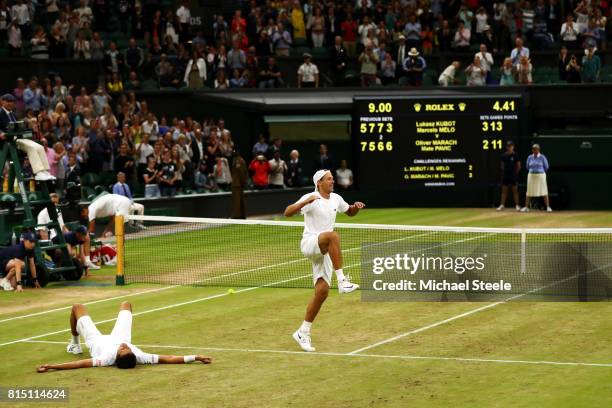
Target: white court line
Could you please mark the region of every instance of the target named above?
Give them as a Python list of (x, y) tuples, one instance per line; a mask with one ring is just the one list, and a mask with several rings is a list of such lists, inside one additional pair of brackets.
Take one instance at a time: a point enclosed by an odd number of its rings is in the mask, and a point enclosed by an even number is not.
[[(423, 360), (446, 361), (474, 362), (487, 363), (512, 364), (548, 365), (567, 366), (582, 366), (605, 367), (612, 367), (612, 363), (563, 362), (540, 360), (520, 360), (498, 359), (467, 358), (465, 357), (448, 357), (426, 356), (400, 355), (360, 354), (329, 352), (316, 352), (308, 353), (300, 351), (261, 349), (232, 348), (216, 347), (181, 346), (171, 345), (152, 345), (140, 344), (136, 347), (147, 348), (154, 348), (184, 350), (197, 350), (227, 352), (252, 353), (281, 354), (285, 354), (307, 356), (333, 356), (355, 358), (396, 359), (407, 360)], [(52, 341), (28, 340), (23, 343), (60, 344), (65, 346), (66, 342)]]
[[(544, 286), (520, 294), (514, 295), (506, 299), (480, 307), (426, 326), (406, 332), (401, 334), (378, 342), (358, 349), (351, 352), (348, 354), (357, 354), (381, 345), (387, 344), (408, 336), (431, 329), (436, 327), (479, 312), (499, 305), (551, 287), (555, 286), (573, 279), (581, 275), (581, 273), (577, 273), (571, 276)], [(596, 268), (586, 272), (585, 276), (596, 271), (612, 266), (612, 264), (609, 264)]]
[[(91, 305), (99, 303), (141, 295), (151, 293), (163, 291), (169, 289), (175, 288), (181, 286), (179, 285), (165, 286), (167, 287), (158, 288), (117, 296), (112, 297), (84, 303), (82, 304), (87, 305)], [(52, 309), (30, 314), (17, 316), (0, 320), (0, 323), (32, 317), (38, 316), (60, 311), (72, 309), (72, 305), (68, 306)]]
[[(218, 294), (196, 299), (146, 310), (139, 312), (133, 313), (133, 316), (137, 316), (174, 308), (182, 306), (231, 295), (227, 292), (223, 292)], [(311, 276), (313, 275), (310, 272), (309, 274), (294, 278), (284, 280), (260, 286), (250, 287), (236, 290), (234, 293), (236, 294), (250, 291), (271, 286), (289, 282)], [(17, 343), (45, 337), (70, 331), (70, 329), (61, 330), (11, 341), (0, 344), (1, 347)], [(117, 320), (117, 318), (112, 318), (95, 322), (95, 324), (101, 324), (111, 322)], [(348, 267), (352, 267), (356, 265), (351, 265)]]
[(406, 332), (401, 334), (378, 342), (355, 350), (348, 353), (349, 354), (357, 354), (384, 344), (390, 343), (410, 335), (416, 334), (444, 324), (448, 323), (493, 307), (495, 307), (502, 303), (502, 301), (486, 305), (463, 313), (431, 324), (423, 327)]
[[(303, 257), (299, 259), (285, 262), (278, 264), (264, 266), (241, 271), (234, 272), (215, 277), (212, 277), (201, 280), (194, 283), (195, 284), (211, 280), (224, 278), (241, 274), (263, 270), (305, 261), (308, 259)], [(172, 285), (161, 288), (157, 288), (125, 295), (111, 297), (89, 302), (83, 303), (85, 305), (91, 305), (105, 302), (113, 300), (122, 299), (134, 296), (162, 291), (178, 287), (184, 285)], [(48, 310), (34, 313), (7, 318), (0, 320), (1, 323), (33, 317), (71, 309), (72, 305)], [(407, 237), (385, 242), (384, 244), (408, 239), (416, 238), (436, 233), (438, 232), (429, 232), (412, 235)], [(341, 252), (350, 252), (362, 247), (361, 245), (344, 250)], [(367, 246), (379, 245), (383, 243), (373, 244)], [(354, 267), (354, 265), (349, 266), (344, 268)]]

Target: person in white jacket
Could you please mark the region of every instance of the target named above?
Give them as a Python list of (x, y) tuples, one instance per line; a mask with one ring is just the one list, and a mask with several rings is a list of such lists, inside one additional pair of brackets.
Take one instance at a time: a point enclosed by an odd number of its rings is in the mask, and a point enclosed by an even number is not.
[(183, 80), (186, 85), (191, 88), (202, 88), (207, 80), (207, 70), (206, 61), (196, 52), (194, 52), (186, 67), (184, 79)]

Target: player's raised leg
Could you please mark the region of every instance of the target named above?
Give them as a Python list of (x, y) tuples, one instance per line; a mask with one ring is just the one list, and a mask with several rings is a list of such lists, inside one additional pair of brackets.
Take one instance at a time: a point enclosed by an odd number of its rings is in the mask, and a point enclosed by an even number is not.
[(80, 343), (80, 338), (79, 333), (77, 327), (77, 323), (80, 317), (88, 315), (87, 309), (84, 305), (80, 304), (74, 304), (71, 310), (70, 323), (72, 338), (69, 343), (67, 347), (67, 352), (74, 354), (82, 354), (82, 349)]
[(350, 279), (344, 275), (342, 267), (343, 265), (339, 234), (334, 231), (326, 232), (319, 234), (318, 240), (320, 249), (322, 254), (329, 254), (337, 279), (339, 293), (349, 293), (354, 291), (359, 288), (359, 285), (350, 282)]

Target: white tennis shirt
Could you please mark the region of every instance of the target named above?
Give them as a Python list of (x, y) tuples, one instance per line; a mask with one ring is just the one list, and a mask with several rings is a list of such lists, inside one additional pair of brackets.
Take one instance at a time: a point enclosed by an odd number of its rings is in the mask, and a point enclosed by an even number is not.
[(335, 193), (331, 193), (329, 199), (325, 199), (317, 192), (313, 192), (304, 195), (300, 198), (299, 202), (306, 200), (313, 195), (321, 197), (301, 208), (301, 213), (304, 217), (304, 222), (305, 226), (303, 236), (313, 235), (317, 235), (323, 232), (328, 232), (333, 231), (333, 227), (338, 212), (345, 213), (349, 208), (349, 204), (345, 202), (341, 196)]

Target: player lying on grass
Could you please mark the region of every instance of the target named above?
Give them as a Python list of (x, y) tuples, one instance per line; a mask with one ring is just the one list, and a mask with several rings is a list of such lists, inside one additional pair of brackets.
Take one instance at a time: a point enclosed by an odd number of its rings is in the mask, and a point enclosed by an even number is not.
[(333, 230), (337, 212), (345, 213), (350, 216), (356, 215), (366, 205), (359, 201), (351, 205), (347, 204), (340, 195), (333, 193), (334, 180), (330, 170), (318, 170), (313, 177), (315, 191), (303, 196), (295, 203), (286, 208), (284, 215), (290, 217), (300, 212), (304, 215), (304, 231), (300, 245), (303, 255), (311, 261), (312, 265), (315, 293), (308, 305), (305, 318), (300, 328), (292, 334), (294, 339), (304, 351), (315, 351), (311, 344), (310, 328), (328, 294), (334, 269), (337, 277), (339, 293), (349, 293), (359, 288), (357, 284), (351, 283), (349, 278), (344, 276), (342, 268), (342, 255), (340, 245), (339, 234)]
[(148, 354), (131, 344), (132, 308), (130, 302), (121, 302), (120, 311), (114, 327), (110, 335), (102, 335), (89, 315), (85, 306), (80, 304), (73, 305), (70, 317), (70, 322), (72, 334), (72, 338), (67, 347), (67, 353), (78, 354), (82, 353), (79, 336), (82, 335), (89, 350), (92, 358), (60, 364), (43, 364), (36, 369), (40, 374), (52, 370), (63, 370), (94, 367), (110, 366), (115, 365), (121, 369), (133, 368), (138, 364), (177, 364), (190, 363), (194, 361), (199, 361), (205, 364), (211, 364), (212, 358), (199, 355), (179, 356)]

